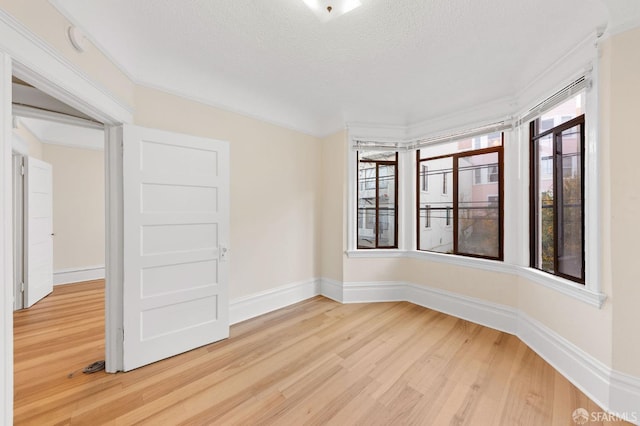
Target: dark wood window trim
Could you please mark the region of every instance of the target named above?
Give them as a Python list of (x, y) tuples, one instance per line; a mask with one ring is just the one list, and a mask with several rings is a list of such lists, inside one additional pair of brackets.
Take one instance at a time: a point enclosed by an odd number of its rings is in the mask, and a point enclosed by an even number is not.
[[(399, 187), (398, 182), (398, 153), (396, 152), (394, 161), (380, 161), (370, 160), (360, 161), (360, 152), (356, 152), (356, 170), (358, 174), (360, 163), (370, 163), (375, 164), (375, 199), (375, 223), (374, 228), (375, 240), (374, 247), (370, 247), (362, 246), (356, 242), (357, 248), (362, 250), (381, 249), (394, 249), (398, 248), (398, 201), (399, 197), (398, 190)], [(394, 240), (392, 245), (384, 246), (379, 244), (380, 209), (379, 200), (379, 174), (380, 166), (389, 165), (394, 166), (394, 220)], [(359, 176), (356, 177), (356, 209), (359, 209), (358, 205), (360, 190)], [(356, 234), (356, 241), (359, 239)], [(356, 223), (356, 233), (358, 228)]]
[[(469, 150), (461, 152), (424, 158), (420, 157), (420, 149), (416, 153), (417, 169), (420, 170), (423, 162), (446, 158), (452, 158), (453, 162), (453, 206), (452, 210), (453, 228), (453, 245), (454, 243), (453, 255), (503, 261), (504, 257), (504, 154), (504, 133), (501, 134), (502, 142), (501, 146)], [(458, 252), (458, 220), (459, 216), (458, 211), (458, 159), (465, 157), (490, 153), (498, 153), (499, 213), (499, 224), (498, 229), (499, 237), (499, 256), (495, 257), (464, 253)], [(417, 251), (430, 251), (420, 249), (420, 216), (421, 210), (420, 205), (419, 174), (417, 174), (418, 183), (417, 184), (416, 205), (417, 221), (416, 223)], [(447, 217), (451, 213), (447, 210)]]
[[(539, 133), (540, 123), (540, 118), (530, 122), (530, 213), (529, 217), (530, 223), (530, 267), (546, 273), (576, 282), (581, 284), (585, 284), (585, 176), (585, 115), (583, 114), (575, 118), (543, 132)], [(547, 136), (552, 135), (552, 158), (553, 182), (554, 188), (562, 188), (562, 166), (562, 148), (559, 143), (563, 132), (576, 126), (580, 126), (580, 162), (577, 166), (580, 168), (581, 211), (582, 244), (581, 277), (576, 277), (561, 273), (559, 269), (559, 230), (561, 226), (558, 209), (562, 202), (562, 190), (555, 195), (553, 210), (554, 232), (553, 238), (554, 250), (554, 272), (543, 270), (537, 261), (538, 257), (538, 243), (540, 236), (540, 231), (537, 226), (539, 205), (538, 204), (538, 177), (541, 172), (537, 160), (538, 146), (536, 142)]]

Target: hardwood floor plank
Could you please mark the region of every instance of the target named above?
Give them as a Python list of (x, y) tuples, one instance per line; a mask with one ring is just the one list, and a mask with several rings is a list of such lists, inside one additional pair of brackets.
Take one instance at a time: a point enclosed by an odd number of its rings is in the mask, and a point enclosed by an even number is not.
[(96, 281), (55, 287), (54, 292), (30, 309), (14, 314), (15, 398), (15, 425), (183, 424), (188, 425), (256, 425), (325, 424), (334, 425), (449, 424), (456, 425), (572, 425), (571, 414), (578, 406), (594, 412), (601, 409), (515, 337), (405, 302), (344, 305), (319, 296), (231, 327), (230, 338), (126, 373), (68, 374), (104, 357), (104, 282)]

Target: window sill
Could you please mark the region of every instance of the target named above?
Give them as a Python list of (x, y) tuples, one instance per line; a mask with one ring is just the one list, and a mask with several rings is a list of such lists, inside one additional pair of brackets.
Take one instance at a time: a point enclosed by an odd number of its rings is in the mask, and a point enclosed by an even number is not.
[(392, 258), (405, 257), (407, 253), (406, 251), (398, 249), (359, 249), (357, 250), (348, 250), (345, 252), (348, 258)]
[(596, 292), (589, 289), (584, 285), (532, 268), (528, 267), (518, 267), (518, 275), (551, 289), (572, 297), (596, 307), (601, 308), (607, 297), (604, 293)]
[(418, 259), (464, 267), (510, 274), (524, 278), (600, 309), (608, 296), (602, 293), (592, 291), (582, 285), (532, 268), (508, 264), (501, 261), (482, 259), (448, 254), (420, 251), (408, 251), (397, 249), (375, 249), (361, 250), (349, 250), (345, 252), (348, 258), (409, 258)]
[(406, 251), (406, 257), (431, 261), (465, 267), (497, 272), (515, 274), (514, 269), (512, 265), (500, 261), (470, 257), (451, 254), (423, 251)]

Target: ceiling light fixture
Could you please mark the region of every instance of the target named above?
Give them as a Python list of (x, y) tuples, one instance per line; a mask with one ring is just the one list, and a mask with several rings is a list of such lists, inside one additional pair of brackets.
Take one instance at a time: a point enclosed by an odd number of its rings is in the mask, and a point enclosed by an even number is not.
[(303, 0), (305, 4), (309, 7), (322, 22), (326, 22), (332, 19), (334, 19), (349, 12), (358, 7), (361, 6), (360, 0)]

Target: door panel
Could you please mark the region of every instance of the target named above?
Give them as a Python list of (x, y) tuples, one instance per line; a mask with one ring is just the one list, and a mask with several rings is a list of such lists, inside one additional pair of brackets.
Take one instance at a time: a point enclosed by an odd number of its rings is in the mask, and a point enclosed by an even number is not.
[(34, 158), (24, 157), (25, 171), (25, 212), (26, 216), (25, 239), (25, 279), (26, 307), (30, 307), (38, 301), (53, 291), (53, 278), (52, 203), (52, 165)]
[(229, 156), (228, 143), (197, 137), (125, 125), (123, 131), (124, 246), (124, 370), (126, 371), (229, 337), (228, 303), (228, 265), (222, 256), (229, 242)]

